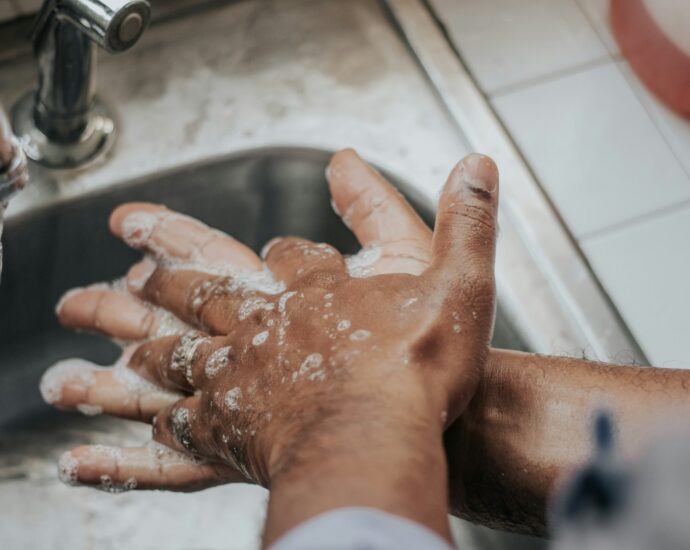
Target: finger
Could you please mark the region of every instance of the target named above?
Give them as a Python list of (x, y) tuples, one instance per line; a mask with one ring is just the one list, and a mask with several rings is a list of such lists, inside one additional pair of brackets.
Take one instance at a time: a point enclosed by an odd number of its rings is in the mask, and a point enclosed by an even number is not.
[(418, 274), (424, 271), (430, 262), (432, 232), (400, 193), (380, 174), (360, 158), (353, 149), (345, 149), (334, 155), (327, 171), (327, 175), (335, 209), (354, 233), (363, 247), (374, 245), (382, 247), (379, 258), (373, 266), (375, 274), (390, 273), (407, 273)]
[(96, 285), (81, 289), (74, 289), (65, 294), (58, 304), (56, 310), (59, 319), (62, 325), (71, 329), (97, 332), (119, 340), (131, 342), (153, 337), (184, 332), (190, 328), (167, 312), (144, 303), (128, 293), (114, 289), (106, 285)]
[[(154, 440), (172, 449), (203, 457), (217, 456), (243, 474), (248, 481), (256, 479), (247, 469), (246, 441), (252, 434), (230, 423), (225, 423), (220, 442), (214, 441), (211, 427), (205, 423), (201, 415), (201, 396), (196, 395), (180, 401), (163, 410), (154, 418), (153, 427)], [(216, 392), (211, 401), (206, 404), (207, 407), (223, 409), (225, 419), (228, 412), (232, 413), (240, 410), (245, 406), (243, 393), (239, 387), (235, 387), (223, 393)]]
[(430, 230), (409, 204), (391, 184), (369, 165), (352, 149), (346, 149), (334, 154), (327, 171), (327, 177), (333, 200), (335, 209), (342, 214), (343, 220), (350, 226), (362, 245), (366, 246), (374, 242), (390, 242), (398, 240), (401, 235), (430, 240)]
[(160, 259), (171, 259), (202, 264), (207, 267), (228, 266), (239, 269), (261, 270), (261, 260), (251, 249), (229, 236), (207, 226), (195, 219), (169, 210), (163, 206), (147, 203), (128, 203), (117, 208), (111, 215), (110, 226), (112, 232), (132, 247), (148, 252)]
[(345, 261), (341, 254), (333, 247), (324, 243), (315, 243), (304, 239), (293, 237), (275, 239), (269, 242), (265, 248), (263, 253), (267, 267), (277, 279), (289, 286), (297, 280), (316, 275), (321, 282), (326, 284), (330, 281), (342, 279), (346, 274)]
[(429, 272), (446, 278), (450, 277), (454, 280), (469, 279), (476, 281), (493, 282), (493, 269), (497, 224), (498, 190), (498, 173), (495, 163), (488, 157), (476, 153), (464, 158), (452, 171), (442, 193), (439, 204), (433, 240), (433, 259)]
[(203, 424), (201, 417), (201, 395), (195, 395), (176, 402), (159, 412), (156, 416), (153, 423), (153, 429), (154, 440), (166, 446), (179, 451), (190, 453), (197, 456), (214, 456), (215, 450), (210, 435), (211, 427)]
[(120, 492), (133, 489), (142, 490), (153, 489), (190, 492), (205, 489), (225, 483), (245, 481), (244, 477), (234, 469), (226, 465), (200, 462), (187, 454), (170, 449), (152, 441), (148, 446), (137, 448), (106, 447), (101, 445), (83, 446), (64, 453), (59, 460), (58, 468), (60, 480), (69, 485), (86, 485), (110, 492)]
[(190, 392), (197, 388), (201, 388), (223, 370), (232, 366), (235, 360), (235, 351), (228, 343), (228, 337), (212, 338), (205, 334), (195, 331), (189, 331), (182, 335), (157, 339), (143, 344), (134, 352), (129, 362), (129, 368), (147, 380), (160, 387)]
[[(183, 321), (214, 335), (227, 333), (242, 315), (242, 304), (250, 298), (266, 304), (262, 311), (268, 311), (274, 307), (270, 304), (271, 294), (284, 291), (284, 285), (277, 284), (266, 271), (224, 277), (196, 271), (167, 269), (159, 266), (148, 277), (138, 294), (145, 300), (170, 312)], [(131, 270), (127, 279), (133, 276)]]
[(121, 364), (113, 368), (100, 367), (82, 359), (69, 359), (57, 363), (46, 371), (41, 379), (40, 390), (44, 400), (49, 404), (61, 409), (78, 411), (88, 415), (105, 414), (130, 419), (148, 422), (161, 410), (183, 397), (180, 393), (166, 391), (141, 378)]

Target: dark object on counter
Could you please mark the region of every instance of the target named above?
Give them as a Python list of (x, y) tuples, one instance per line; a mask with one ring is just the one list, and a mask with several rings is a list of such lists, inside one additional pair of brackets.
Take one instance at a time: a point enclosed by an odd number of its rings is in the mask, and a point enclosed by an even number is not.
[(611, 550), (615, 549), (636, 550), (678, 550), (690, 548), (690, 522), (687, 517), (690, 506), (690, 438), (682, 430), (674, 436), (657, 441), (635, 462), (625, 462), (619, 455), (614, 444), (614, 425), (611, 415), (600, 413), (595, 422), (596, 448), (592, 460), (576, 472), (554, 499), (551, 518), (552, 531), (555, 535), (554, 550)]

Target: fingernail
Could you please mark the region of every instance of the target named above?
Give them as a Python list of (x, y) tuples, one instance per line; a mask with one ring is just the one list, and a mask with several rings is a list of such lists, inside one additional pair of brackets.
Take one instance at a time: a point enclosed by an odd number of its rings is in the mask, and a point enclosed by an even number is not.
[(136, 248), (144, 246), (148, 241), (160, 217), (159, 213), (153, 213), (145, 211), (136, 211), (129, 214), (122, 220), (121, 225), (122, 239), (129, 245)]
[(281, 237), (277, 237), (268, 241), (263, 247), (260, 253), (261, 260), (265, 260), (270, 251), (270, 249), (282, 239)]
[(55, 313), (59, 316), (62, 309), (67, 301), (75, 295), (83, 291), (83, 287), (78, 287), (69, 290), (63, 294), (57, 303), (55, 307)]
[(58, 463), (58, 476), (61, 482), (69, 486), (75, 486), (79, 485), (78, 480), (78, 469), (79, 463), (70, 450), (60, 456)]
[(97, 416), (103, 414), (103, 407), (96, 405), (83, 403), (76, 405), (76, 409), (81, 413), (86, 416)]
[(130, 289), (134, 291), (142, 291), (146, 283), (156, 269), (157, 265), (154, 261), (147, 257), (140, 262), (132, 267), (129, 271), (127, 277), (127, 282)]
[(77, 295), (81, 294), (88, 295), (89, 292), (107, 290), (115, 288), (117, 281), (110, 283), (97, 283), (84, 287), (80, 287), (69, 290), (61, 297), (56, 305), (55, 310), (56, 314), (59, 316), (67, 302)]
[(496, 192), (498, 185), (498, 171), (494, 162), (487, 156), (475, 153), (467, 156), (460, 162), (459, 169), (459, 176), (465, 185), (471, 189), (482, 192), (492, 194)]
[(62, 391), (65, 386), (69, 384), (70, 388), (75, 391), (79, 388), (86, 390), (95, 383), (95, 379), (94, 370), (98, 367), (87, 361), (80, 359), (69, 359), (59, 362), (48, 369), (44, 374), (40, 382), (39, 389), (44, 401), (49, 404), (59, 403), (62, 398)]
[(330, 185), (337, 185), (341, 183), (343, 178), (344, 171), (341, 161), (332, 160), (329, 164), (326, 169), (326, 176), (327, 180)]

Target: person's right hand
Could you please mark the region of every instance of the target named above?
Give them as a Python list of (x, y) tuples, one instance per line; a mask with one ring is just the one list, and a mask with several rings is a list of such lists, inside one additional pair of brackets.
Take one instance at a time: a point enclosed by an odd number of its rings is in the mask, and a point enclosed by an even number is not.
[[(429, 265), (431, 232), (393, 188), (349, 150), (335, 156), (328, 173), (335, 206), (344, 216), (363, 245), (381, 243), (381, 256), (372, 266), (372, 274), (397, 272), (419, 274)], [(164, 209), (150, 205), (127, 205), (114, 213), (111, 223), (114, 232), (162, 260), (194, 260), (220, 269), (229, 266), (258, 270), (262, 263), (253, 253), (232, 239), (208, 229), (189, 219), (168, 215)], [(166, 468), (151, 459), (151, 452), (143, 449), (126, 449), (114, 454), (89, 447), (74, 450), (69, 457), (79, 464), (77, 479), (85, 483), (97, 483), (102, 475), (109, 475), (116, 484), (135, 476), (140, 488), (156, 487), (187, 489), (240, 478), (233, 470), (212, 463), (198, 464), (181, 461)], [(125, 293), (92, 287), (70, 295), (60, 307), (60, 319), (68, 326), (84, 329), (97, 329), (119, 339), (136, 340), (158, 334), (167, 324), (160, 323), (161, 311), (145, 305)], [(57, 405), (65, 408), (101, 406), (106, 413), (146, 420), (181, 396), (145, 389), (136, 394), (111, 371), (94, 371), (86, 384), (84, 375), (64, 380)], [(127, 219), (144, 211), (159, 221), (147, 232), (127, 234)], [(129, 281), (135, 292), (141, 271), (148, 269), (144, 263), (130, 271)]]

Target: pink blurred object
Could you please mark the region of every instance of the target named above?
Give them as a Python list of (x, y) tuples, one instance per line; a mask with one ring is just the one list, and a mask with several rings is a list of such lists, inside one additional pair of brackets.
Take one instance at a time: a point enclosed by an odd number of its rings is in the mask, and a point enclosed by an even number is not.
[(611, 0), (609, 13), (611, 26), (622, 53), (643, 83), (669, 108), (686, 117), (690, 117), (690, 0)]

